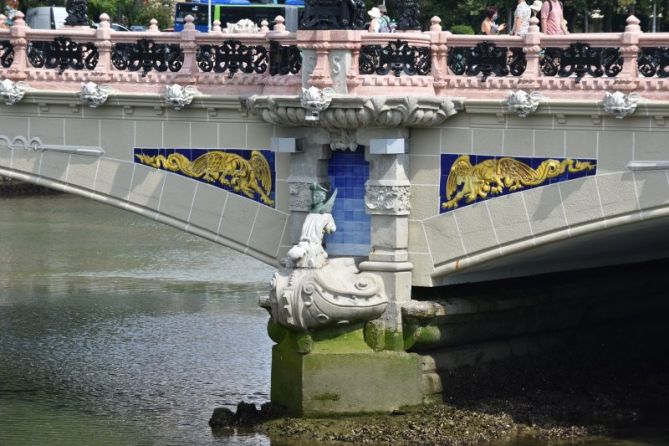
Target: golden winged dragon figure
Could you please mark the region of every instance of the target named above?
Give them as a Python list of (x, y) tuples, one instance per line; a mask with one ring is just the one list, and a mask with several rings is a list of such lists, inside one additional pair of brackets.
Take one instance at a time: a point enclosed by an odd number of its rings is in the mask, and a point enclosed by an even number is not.
[(586, 170), (592, 170), (597, 166), (593, 163), (567, 159), (560, 161), (553, 159), (545, 160), (535, 169), (520, 161), (506, 157), (486, 160), (472, 166), (468, 155), (461, 155), (455, 161), (451, 167), (446, 183), (446, 197), (448, 201), (442, 203), (442, 209), (452, 209), (458, 207), (459, 201), (465, 198), (467, 203), (471, 203), (480, 198), (487, 198), (489, 194), (493, 195), (502, 193), (505, 187), (510, 191), (515, 191), (524, 187), (541, 185), (548, 179), (556, 177), (562, 174), (567, 170), (571, 172), (580, 172)]
[(204, 180), (208, 182), (219, 182), (224, 186), (231, 188), (235, 192), (240, 192), (250, 198), (254, 198), (254, 194), (258, 194), (262, 202), (267, 205), (272, 206), (275, 202), (269, 198), (272, 188), (272, 175), (268, 161), (260, 152), (253, 150), (249, 160), (237, 154), (220, 151), (209, 151), (192, 161), (180, 153), (171, 153), (166, 157), (162, 155), (151, 156), (143, 154), (135, 154), (140, 162), (155, 168), (162, 168), (176, 172), (180, 172), (190, 177)]

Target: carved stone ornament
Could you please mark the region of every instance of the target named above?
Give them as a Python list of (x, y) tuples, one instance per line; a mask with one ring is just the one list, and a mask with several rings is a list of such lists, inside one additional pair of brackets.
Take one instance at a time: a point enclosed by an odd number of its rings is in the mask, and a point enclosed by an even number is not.
[(268, 310), (274, 322), (286, 328), (297, 331), (307, 331), (319, 328), (350, 325), (352, 323), (376, 319), (385, 311), (388, 301), (385, 295), (382, 282), (376, 274), (367, 272), (360, 272), (352, 258), (337, 258), (331, 260), (320, 269), (295, 269), (283, 268), (275, 274), (270, 283), (271, 289), (269, 297), (261, 299), (260, 305)]
[(508, 111), (515, 113), (521, 118), (525, 118), (528, 114), (533, 113), (537, 110), (542, 96), (539, 92), (535, 91), (530, 93), (520, 90), (510, 91), (507, 97), (506, 103)]
[(329, 131), (330, 139), (330, 146), (331, 150), (336, 151), (344, 151), (348, 150), (352, 152), (356, 151), (358, 146), (357, 141), (357, 133), (355, 129), (333, 129)]
[(631, 93), (627, 95), (619, 91), (613, 92), (615, 93), (606, 92), (603, 103), (604, 109), (607, 113), (615, 115), (616, 118), (621, 119), (634, 113), (638, 104), (640, 97), (637, 93)]
[(166, 86), (166, 90), (164, 96), (165, 103), (178, 111), (191, 104), (194, 97), (198, 92), (196, 88), (192, 86), (183, 87), (177, 84)]
[(79, 95), (82, 102), (92, 108), (96, 108), (104, 104), (112, 90), (111, 86), (105, 85), (98, 85), (93, 82), (82, 82)]
[(315, 122), (308, 118), (310, 112), (302, 106), (300, 97), (253, 96), (242, 101), (242, 106), (248, 111), (266, 122), (286, 126), (317, 126), (332, 129), (354, 129), (368, 127), (427, 127), (439, 125), (456, 113), (455, 105), (450, 99), (435, 97), (417, 97), (413, 96), (391, 97), (382, 96), (374, 97), (362, 97), (352, 96), (333, 97), (328, 108), (319, 112), (319, 120)]
[(374, 185), (366, 184), (365, 202), (366, 206), (372, 214), (408, 215), (410, 211), (410, 185), (395, 185), (391, 186), (381, 185)]
[(302, 93), (300, 103), (309, 113), (305, 116), (305, 120), (310, 121), (319, 121), (319, 112), (320, 112), (328, 108), (335, 92), (332, 88), (325, 88), (321, 90), (313, 86), (308, 89), (302, 89)]
[(0, 101), (6, 105), (13, 105), (18, 102), (21, 101), (24, 96), (25, 92), (28, 88), (28, 84), (22, 81), (14, 82), (8, 79), (3, 79), (5, 80), (0, 81)]
[(252, 20), (248, 19), (243, 19), (235, 23), (227, 23), (227, 27), (225, 28), (223, 32), (228, 33), (254, 33), (259, 31), (259, 27)]
[(376, 319), (385, 311), (388, 301), (384, 291), (382, 279), (374, 273), (360, 272), (352, 258), (329, 259), (323, 247), (323, 235), (337, 230), (331, 213), (336, 196), (336, 191), (326, 202), (327, 190), (316, 183), (310, 187), (312, 194), (311, 209), (303, 225), (299, 243), (290, 249), (286, 258), (282, 260), (283, 267), (274, 275), (271, 284), (270, 296), (260, 299), (260, 305), (268, 310), (274, 322), (285, 328), (298, 331), (308, 331), (316, 328), (347, 325), (356, 322)]

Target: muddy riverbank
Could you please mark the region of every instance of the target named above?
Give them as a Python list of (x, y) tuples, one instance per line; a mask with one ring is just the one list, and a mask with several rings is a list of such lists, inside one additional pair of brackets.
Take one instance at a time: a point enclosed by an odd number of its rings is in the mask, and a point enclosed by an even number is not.
[(669, 409), (669, 350), (663, 343), (667, 334), (662, 318), (653, 317), (637, 321), (633, 324), (608, 327), (604, 334), (582, 336), (577, 333), (567, 349), (546, 354), (493, 363), (483, 367), (468, 367), (444, 375), (444, 404), (420, 408), (390, 415), (318, 419), (280, 419), (267, 422), (255, 428), (271, 437), (273, 445), (341, 444), (408, 445), (521, 444), (519, 438), (534, 444), (570, 444), (574, 441), (585, 444), (618, 444), (613, 441), (638, 427), (649, 425), (669, 443), (669, 427), (665, 423)]

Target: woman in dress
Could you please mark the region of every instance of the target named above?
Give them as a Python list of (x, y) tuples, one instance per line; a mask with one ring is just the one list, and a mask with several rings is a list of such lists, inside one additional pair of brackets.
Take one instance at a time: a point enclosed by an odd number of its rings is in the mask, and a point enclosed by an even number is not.
[(518, 0), (518, 4), (516, 9), (514, 13), (514, 25), (512, 31), (512, 35), (521, 36), (525, 36), (528, 32), (529, 26), (529, 22), (531, 15), (531, 11), (530, 7), (525, 0)]
[(504, 30), (506, 26), (505, 24), (497, 25), (496, 21), (498, 17), (497, 8), (493, 6), (486, 7), (485, 17), (481, 25), (481, 30), (483, 34), (488, 35), (494, 35), (498, 34)]

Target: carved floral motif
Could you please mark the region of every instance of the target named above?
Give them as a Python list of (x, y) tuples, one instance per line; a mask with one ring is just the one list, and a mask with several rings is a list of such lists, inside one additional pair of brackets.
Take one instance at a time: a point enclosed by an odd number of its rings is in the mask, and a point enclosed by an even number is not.
[[(379, 96), (377, 97), (351, 97), (343, 98), (333, 97), (328, 108), (319, 112), (318, 126), (330, 129), (355, 129), (365, 127), (397, 127), (406, 126), (427, 127), (439, 125), (456, 112), (454, 103), (447, 98), (406, 96), (398, 97)], [(301, 106), (300, 97), (281, 98), (265, 96), (253, 96), (244, 100), (242, 104), (249, 111), (268, 123), (289, 126), (304, 126), (317, 125), (307, 118), (308, 112)]]
[(410, 210), (410, 185), (400, 186), (396, 185), (394, 186), (372, 185), (366, 185), (365, 202), (368, 209), (374, 214), (383, 214), (408, 215)]
[(515, 113), (521, 118), (525, 118), (528, 114), (533, 113), (537, 110), (542, 97), (540, 93), (536, 91), (530, 93), (520, 90), (510, 91), (507, 97), (506, 103), (508, 111)]
[(24, 96), (25, 92), (28, 88), (28, 84), (22, 81), (14, 82), (8, 79), (3, 79), (5, 80), (0, 81), (0, 101), (6, 105), (12, 105), (20, 101)]
[(606, 92), (603, 103), (604, 109), (607, 113), (613, 114), (616, 118), (621, 119), (635, 112), (640, 96), (636, 93), (631, 93), (627, 95), (621, 92), (617, 91), (613, 93)]

